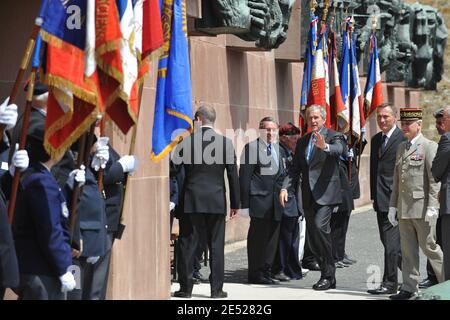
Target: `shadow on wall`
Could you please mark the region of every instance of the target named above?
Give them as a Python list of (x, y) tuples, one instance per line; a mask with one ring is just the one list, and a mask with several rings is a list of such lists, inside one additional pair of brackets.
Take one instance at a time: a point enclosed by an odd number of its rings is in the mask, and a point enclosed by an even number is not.
[(249, 121), (249, 88), (248, 65), (247, 56), (245, 52), (234, 51), (227, 48), (226, 55), (228, 78), (228, 90), (232, 127), (235, 129), (241, 128), (245, 130)]

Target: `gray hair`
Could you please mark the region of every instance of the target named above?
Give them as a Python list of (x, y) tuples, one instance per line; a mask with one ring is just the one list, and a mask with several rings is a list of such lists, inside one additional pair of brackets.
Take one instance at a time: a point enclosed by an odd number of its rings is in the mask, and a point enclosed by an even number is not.
[(214, 108), (210, 106), (200, 106), (195, 113), (195, 118), (199, 117), (203, 118), (207, 121), (211, 123), (214, 123), (216, 119), (216, 112)]
[(326, 110), (320, 105), (312, 105), (306, 108), (306, 114), (311, 111), (315, 111), (319, 110), (323, 119), (326, 120), (327, 116)]
[(379, 105), (376, 110), (377, 110), (377, 114), (378, 113), (380, 109), (386, 108), (388, 107), (393, 111), (391, 112), (394, 117), (397, 117), (398, 111), (398, 109), (390, 103), (384, 103), (380, 105)]

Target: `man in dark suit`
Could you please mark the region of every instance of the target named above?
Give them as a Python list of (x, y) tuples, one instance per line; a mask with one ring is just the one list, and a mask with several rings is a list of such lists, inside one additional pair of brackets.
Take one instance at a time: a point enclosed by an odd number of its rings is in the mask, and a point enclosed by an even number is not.
[(439, 196), (441, 228), (441, 240), (442, 244), (441, 246), (444, 256), (444, 276), (446, 281), (450, 279), (450, 160), (450, 107), (446, 107), (443, 112), (443, 121), (445, 133), (441, 135), (437, 152), (432, 164), (432, 173), (436, 182), (440, 182), (441, 186)]
[(282, 165), (280, 149), (277, 141), (278, 125), (272, 117), (265, 117), (260, 121), (259, 128), (261, 132), (259, 138), (246, 144), (241, 156), (239, 177), (241, 189), (241, 207), (245, 210), (249, 210), (250, 224), (247, 240), (248, 266), (248, 282), (256, 284), (273, 284), (280, 282), (272, 277), (271, 271), (277, 250), (280, 228), (280, 223), (283, 212), (277, 196), (281, 188), (285, 170)]
[(332, 213), (341, 202), (341, 189), (338, 160), (341, 155), (346, 154), (347, 150), (343, 135), (324, 127), (326, 116), (326, 112), (321, 106), (313, 105), (307, 108), (306, 115), (308, 126), (312, 132), (301, 138), (297, 143), (293, 165), (283, 184), (283, 188), (280, 193), (280, 202), (284, 205), (288, 199), (288, 190), (296, 187), (301, 174), (303, 198), (303, 205), (311, 248), (321, 268), (321, 278), (312, 288), (316, 290), (327, 290), (336, 287), (335, 266), (332, 254), (332, 247), (330, 221)]
[(370, 180), (371, 198), (373, 201), (373, 207), (377, 214), (377, 219), (381, 241), (384, 247), (384, 272), (382, 282), (379, 288), (368, 290), (370, 294), (393, 294), (397, 293), (398, 282), (397, 267), (401, 268), (401, 260), (400, 237), (398, 226), (393, 226), (388, 220), (389, 203), (392, 190), (397, 148), (406, 138), (402, 132), (396, 125), (396, 119), (397, 111), (395, 107), (387, 103), (380, 105), (377, 109), (377, 123), (382, 132), (375, 134), (371, 140), (370, 169)]
[(185, 170), (185, 178), (181, 198), (182, 213), (178, 216), (180, 225), (179, 246), (180, 257), (178, 267), (180, 290), (173, 293), (174, 297), (190, 298), (192, 293), (193, 285), (194, 258), (198, 245), (201, 233), (206, 233), (206, 237), (210, 251), (210, 263), (211, 273), (210, 278), (211, 298), (227, 298), (227, 293), (223, 291), (224, 273), (224, 249), (226, 206), (226, 192), (224, 174), (225, 170), (228, 178), (230, 197), (230, 217), (233, 218), (237, 213), (239, 206), (239, 182), (237, 173), (236, 158), (232, 141), (216, 132), (213, 128), (216, 117), (216, 112), (211, 106), (201, 106), (196, 113), (194, 118), (202, 124), (201, 128), (185, 139), (178, 145), (172, 161), (177, 165), (182, 165)]

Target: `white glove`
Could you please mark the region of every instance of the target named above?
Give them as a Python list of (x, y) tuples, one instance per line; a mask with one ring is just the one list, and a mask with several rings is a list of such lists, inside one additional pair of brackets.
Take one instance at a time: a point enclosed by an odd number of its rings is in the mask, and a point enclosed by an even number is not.
[(388, 218), (389, 221), (394, 227), (398, 225), (397, 217), (397, 209), (394, 207), (389, 207)]
[(93, 257), (88, 257), (86, 260), (86, 262), (93, 265), (93, 264), (97, 263), (98, 259), (99, 261), (100, 256), (91, 256)]
[(174, 202), (170, 202), (169, 207), (169, 212), (171, 212), (175, 207), (175, 203)]
[(76, 282), (73, 274), (69, 271), (63, 275), (59, 277), (61, 284), (61, 291), (63, 292), (72, 291), (76, 286)]
[(438, 216), (439, 211), (435, 209), (437, 208), (432, 207), (428, 207), (424, 218), (425, 222), (428, 222), (430, 226), (435, 226), (437, 222)]
[(5, 126), (7, 131), (8, 130), (12, 128), (16, 125), (16, 124), (18, 116), (18, 111), (17, 113), (18, 108), (16, 104), (12, 104), (8, 105), (9, 100), (9, 96), (0, 106), (0, 124), (6, 125)]
[(68, 186), (69, 184), (70, 189), (74, 189), (74, 185), (75, 181), (77, 182), (79, 187), (81, 187), (85, 184), (86, 180), (85, 175), (85, 166), (81, 164), (80, 169), (76, 169), (71, 172), (70, 171), (69, 177), (67, 181)]
[(352, 148), (351, 147), (348, 151), (347, 156), (349, 158), (354, 158), (354, 152)]
[(249, 217), (249, 209), (247, 208), (243, 208), (245, 209), (239, 209), (239, 215), (243, 217)]
[(91, 163), (91, 167), (97, 172), (100, 168), (104, 169), (109, 159), (109, 148), (107, 144), (108, 144), (109, 138), (107, 137), (99, 137), (96, 143), (96, 151), (94, 155)]
[(28, 168), (29, 164), (29, 159), (28, 154), (26, 150), (18, 150), (19, 145), (17, 143), (15, 146), (15, 151), (12, 158), (12, 163), (9, 169), (11, 176), (14, 176), (15, 170), (15, 168), (20, 168), (18, 169), (22, 172), (24, 171)]
[(122, 157), (117, 161), (121, 164), (124, 172), (127, 173), (127, 172), (131, 174), (137, 169), (138, 163), (138, 159), (133, 155), (126, 155)]

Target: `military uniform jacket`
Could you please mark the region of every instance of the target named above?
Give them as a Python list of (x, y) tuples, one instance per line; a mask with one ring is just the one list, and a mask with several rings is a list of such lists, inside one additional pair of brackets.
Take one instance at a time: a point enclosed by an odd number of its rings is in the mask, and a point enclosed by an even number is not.
[(435, 182), (431, 172), (432, 162), (435, 156), (437, 149), (437, 144), (421, 135), (411, 148), (406, 150), (407, 142), (401, 143), (397, 152), (394, 173), (393, 189), (390, 200), (390, 207), (395, 207), (399, 218), (406, 219), (420, 219), (424, 218), (428, 207), (439, 208), (438, 195), (440, 184)]
[(20, 271), (21, 274), (29, 274), (53, 276), (60, 276), (67, 272), (67, 268), (72, 264), (70, 241), (68, 226), (69, 213), (64, 195), (52, 174), (41, 164), (34, 164), (23, 174), (22, 189), (19, 193), (13, 224), (13, 231)]
[[(289, 217), (297, 217), (301, 215), (298, 205), (297, 200), (297, 196), (298, 188), (288, 190), (288, 200), (285, 204), (283, 211), (284, 216)], [(293, 163), (294, 155), (289, 149), (285, 147), (280, 143), (280, 149), (282, 165), (283, 174), (283, 178), (288, 175), (289, 170)]]
[[(9, 193), (11, 182), (11, 175), (5, 171), (1, 177), (1, 181), (2, 187), (0, 191), (0, 287), (6, 288), (7, 287), (16, 287), (19, 283), (19, 273), (16, 253), (11, 228), (8, 221), (7, 214), (7, 200), (5, 193)], [(0, 142), (0, 152), (4, 153), (8, 153), (8, 147), (4, 142)], [(7, 162), (7, 156), (6, 158), (6, 164)]]
[(432, 172), (436, 182), (441, 182), (440, 197), (440, 214), (450, 214), (450, 131), (442, 135), (438, 145), (438, 149), (435, 157), (432, 164)]

